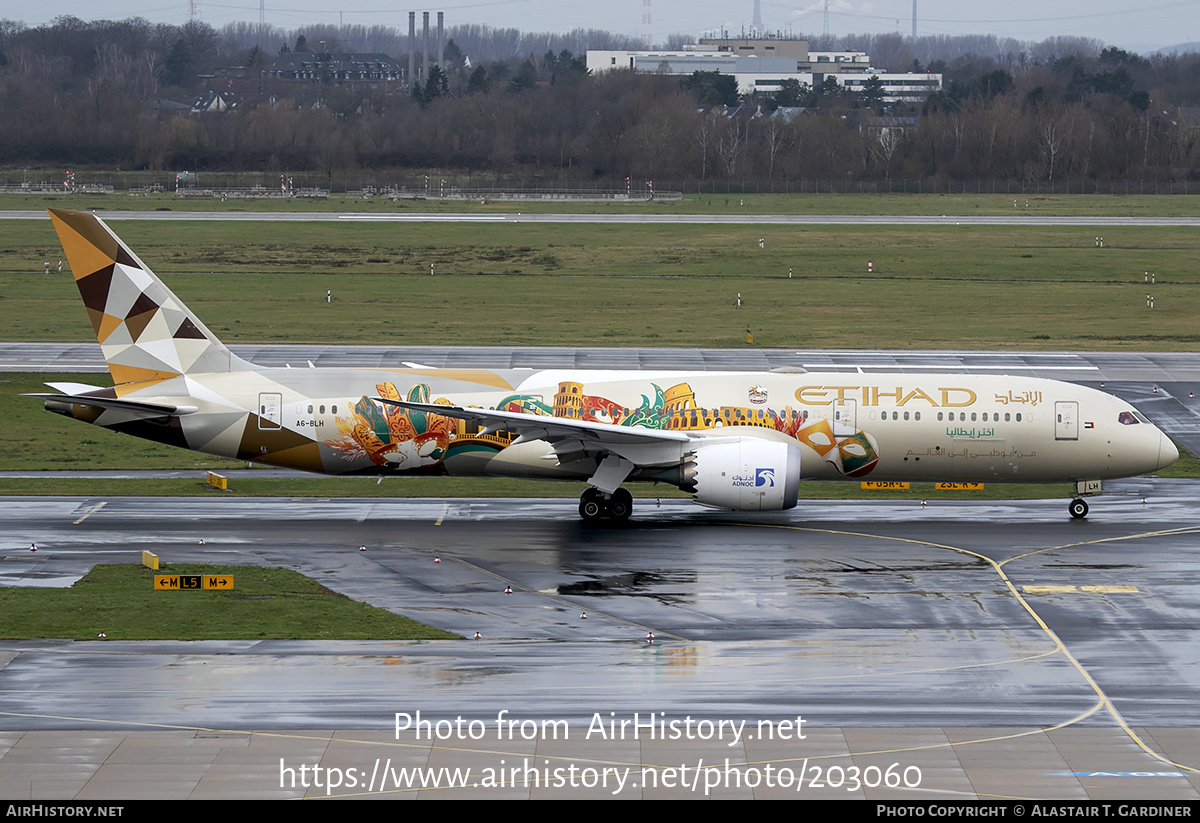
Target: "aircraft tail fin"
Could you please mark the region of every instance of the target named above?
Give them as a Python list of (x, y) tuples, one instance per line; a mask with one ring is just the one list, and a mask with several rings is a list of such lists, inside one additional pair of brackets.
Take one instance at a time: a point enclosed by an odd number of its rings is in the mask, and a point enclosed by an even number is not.
[(185, 374), (224, 372), (251, 367), (231, 352), (215, 336), (96, 215), (85, 212), (53, 209), (48, 210), (91, 320), (114, 382), (117, 386), (137, 384), (138, 388)]

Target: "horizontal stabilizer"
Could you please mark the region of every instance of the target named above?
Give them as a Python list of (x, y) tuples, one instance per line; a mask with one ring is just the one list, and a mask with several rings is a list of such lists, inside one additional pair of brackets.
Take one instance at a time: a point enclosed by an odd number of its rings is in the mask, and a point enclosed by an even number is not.
[(192, 414), (198, 411), (198, 407), (111, 398), (77, 394), (28, 393), (21, 396), (56, 402), (85, 405), (128, 412), (147, 418), (157, 418)]
[(104, 387), (72, 382), (54, 382), (44, 384), (64, 394), (69, 394), (78, 395), (87, 394), (92, 392), (105, 391)]

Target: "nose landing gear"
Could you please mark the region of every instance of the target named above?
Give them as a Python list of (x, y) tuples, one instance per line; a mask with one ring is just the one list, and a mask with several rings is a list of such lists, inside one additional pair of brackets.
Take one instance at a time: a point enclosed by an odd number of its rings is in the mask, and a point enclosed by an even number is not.
[(584, 491), (580, 498), (579, 509), (580, 516), (587, 522), (595, 522), (606, 518), (618, 522), (628, 520), (632, 512), (632, 494), (624, 488), (618, 488), (612, 495), (608, 495), (593, 486)]
[(1076, 519), (1081, 519), (1087, 516), (1089, 509), (1087, 502), (1081, 498), (1076, 498), (1071, 501), (1069, 505), (1069, 511), (1072, 517)]

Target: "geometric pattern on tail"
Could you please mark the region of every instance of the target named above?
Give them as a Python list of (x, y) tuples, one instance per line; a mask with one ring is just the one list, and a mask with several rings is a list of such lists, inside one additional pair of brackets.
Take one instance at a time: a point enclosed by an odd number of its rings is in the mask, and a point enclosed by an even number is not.
[(51, 209), (50, 213), (119, 395), (126, 384), (138, 384), (137, 389), (181, 375), (231, 371), (237, 359), (100, 220), (90, 213)]

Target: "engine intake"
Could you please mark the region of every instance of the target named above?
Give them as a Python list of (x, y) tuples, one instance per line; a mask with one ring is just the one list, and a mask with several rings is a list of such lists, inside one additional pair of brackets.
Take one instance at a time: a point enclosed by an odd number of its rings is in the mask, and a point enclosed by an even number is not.
[(741, 511), (790, 509), (796, 505), (801, 471), (801, 451), (796, 445), (750, 438), (702, 446), (694, 453), (690, 472), (696, 502), (708, 506)]

